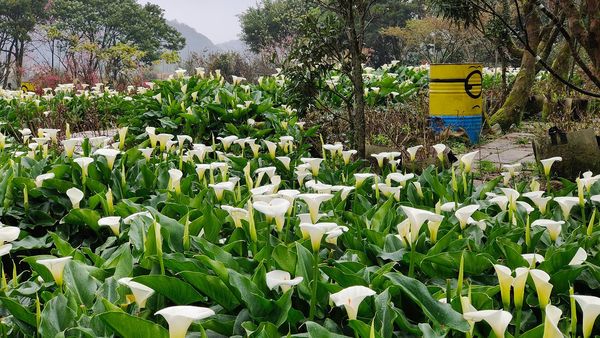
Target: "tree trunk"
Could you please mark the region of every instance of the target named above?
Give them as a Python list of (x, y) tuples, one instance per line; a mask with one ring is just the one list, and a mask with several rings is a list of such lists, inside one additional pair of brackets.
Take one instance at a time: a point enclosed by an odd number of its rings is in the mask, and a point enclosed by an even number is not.
[[(512, 89), (502, 107), (496, 113), (491, 116), (489, 123), (492, 126), (499, 124), (503, 130), (507, 130), (514, 124), (519, 122), (522, 116), (523, 109), (528, 101), (535, 78), (536, 72), (536, 56), (526, 51), (523, 54), (520, 71), (516, 78)], [(535, 9), (535, 1), (527, 0), (523, 7), (523, 17), (525, 21), (527, 40), (530, 46), (536, 51), (540, 43), (541, 21)]]
[(23, 64), (24, 56), (25, 42), (23, 41), (18, 41), (17, 44), (16, 54), (15, 61), (16, 83), (20, 90), (21, 87), (22, 78), (23, 70)]
[[(586, 51), (593, 66), (592, 70), (595, 76), (599, 76), (600, 64), (600, 0), (587, 0), (582, 4), (582, 8), (578, 9), (575, 1), (569, 0), (560, 0), (560, 4), (567, 15), (567, 22), (569, 29), (573, 36), (581, 45)], [(588, 13), (583, 14), (584, 11)]]
[(354, 86), (354, 103), (353, 107), (354, 113), (354, 142), (359, 155), (361, 158), (365, 158), (366, 154), (365, 149), (366, 134), (365, 117), (365, 110), (364, 87), (362, 76), (362, 67), (360, 57), (360, 55), (356, 63), (353, 59), (352, 81)]
[(362, 158), (366, 157), (365, 144), (366, 138), (365, 109), (364, 87), (362, 61), (362, 40), (358, 34), (364, 34), (364, 27), (357, 29), (357, 25), (353, 6), (347, 9), (345, 20), (349, 47), (351, 67), (351, 80), (353, 84), (353, 94), (354, 100), (353, 109), (353, 113), (351, 117), (353, 128), (352, 133), (354, 146), (358, 152), (358, 156)]
[[(556, 113), (559, 108), (558, 103), (560, 101), (560, 94), (564, 94), (564, 90), (565, 86), (559, 81), (553, 77), (549, 81), (549, 87), (547, 91), (548, 94), (545, 97), (542, 113), (542, 120), (546, 121), (551, 116)], [(552, 68), (563, 78), (567, 78), (572, 64), (572, 60), (570, 47), (567, 41), (563, 41), (560, 46), (559, 51), (552, 64)], [(559, 95), (553, 95), (558, 93)]]

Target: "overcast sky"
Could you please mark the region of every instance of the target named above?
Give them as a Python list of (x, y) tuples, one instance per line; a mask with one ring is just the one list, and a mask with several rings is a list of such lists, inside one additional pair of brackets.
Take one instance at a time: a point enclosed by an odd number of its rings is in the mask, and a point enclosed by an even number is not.
[(144, 4), (148, 2), (159, 5), (164, 9), (165, 17), (170, 20), (175, 19), (192, 27), (209, 38), (215, 43), (220, 43), (239, 38), (240, 28), (239, 21), (237, 15), (241, 13), (249, 7), (256, 5), (257, 0), (136, 0)]

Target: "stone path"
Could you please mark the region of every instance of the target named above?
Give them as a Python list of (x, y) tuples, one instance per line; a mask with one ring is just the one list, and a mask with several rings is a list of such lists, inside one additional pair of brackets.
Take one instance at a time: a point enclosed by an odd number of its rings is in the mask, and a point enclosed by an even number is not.
[(507, 134), (488, 143), (482, 145), (478, 148), (480, 152), (479, 157), (479, 161), (488, 161), (500, 166), (503, 164), (511, 164), (519, 162), (524, 164), (530, 162), (535, 162), (531, 141), (533, 138), (533, 134), (518, 132)]

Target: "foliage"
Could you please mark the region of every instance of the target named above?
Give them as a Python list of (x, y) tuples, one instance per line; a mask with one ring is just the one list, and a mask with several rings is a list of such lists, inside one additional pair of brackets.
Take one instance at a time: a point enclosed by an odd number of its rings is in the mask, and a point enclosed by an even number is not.
[(195, 72), (195, 69), (201, 67), (207, 73), (212, 73), (218, 70), (227, 80), (233, 76), (244, 77), (250, 83), (256, 83), (260, 77), (266, 76), (274, 74), (276, 70), (271, 62), (267, 60), (265, 56), (258, 55), (243, 55), (237, 52), (218, 52), (205, 55), (195, 53), (191, 53), (188, 58), (180, 62), (180, 67), (191, 73)]
[[(261, 2), (256, 8), (250, 8), (240, 16), (242, 31), (242, 39), (250, 46), (253, 51), (258, 53), (275, 54), (277, 63), (288, 53), (294, 39), (301, 38), (305, 31), (302, 27), (304, 21), (313, 9), (318, 8), (318, 4), (314, 1), (310, 2), (295, 0), (269, 0)], [(379, 33), (385, 27), (403, 27), (407, 21), (415, 17), (423, 16), (426, 8), (424, 1), (412, 1), (378, 0), (372, 5), (373, 19), (366, 28), (365, 35), (365, 45), (369, 61), (375, 66), (379, 66), (398, 58), (401, 52), (393, 39)]]
[[(138, 65), (149, 64), (159, 59), (162, 53), (167, 50), (180, 50), (185, 42), (181, 34), (168, 25), (163, 16), (163, 11), (159, 6), (151, 4), (141, 5), (133, 0), (120, 1), (112, 0), (77, 1), (58, 0), (53, 1), (49, 11), (53, 23), (48, 27), (49, 39), (57, 43), (63, 59), (74, 78), (80, 78), (86, 81), (94, 73), (101, 71), (110, 79), (116, 82), (121, 72), (130, 69), (135, 69)], [(58, 33), (50, 36), (50, 32)]]
[[(587, 174), (576, 183), (561, 179), (560, 188), (538, 191), (540, 182), (522, 182), (516, 176), (475, 185), (471, 169), (476, 153), (463, 155), (456, 165), (443, 166), (450, 159), (436, 146), (441, 157), (429, 159), (430, 149), (417, 150), (414, 163), (407, 152), (376, 154), (382, 163), (370, 169), (337, 144), (324, 144), (312, 149), (309, 142), (318, 129), (304, 128), (293, 111), (271, 106), (268, 93), (276, 78), (269, 78), (248, 94), (214, 75), (186, 77), (180, 71), (173, 80), (156, 82), (153, 92), (137, 93), (136, 104), (168, 110), (185, 103), (199, 113), (208, 111), (220, 140), (179, 134), (196, 131), (181, 120), (153, 131), (132, 126), (119, 131), (118, 141), (110, 145), (82, 138), (74, 154), (53, 140), (50, 129), (40, 131), (40, 137), (6, 136), (0, 144), (0, 213), (3, 257), (1, 278), (2, 330), (8, 336), (39, 336), (166, 337), (168, 325), (156, 312), (176, 305), (205, 306), (215, 315), (194, 322), (188, 330), (195, 335), (271, 337), (286, 335), (392, 337), (404, 334), (419, 336), (461, 336), (472, 330), (474, 338), (490, 336), (488, 324), (467, 322), (465, 314), (480, 310), (496, 310), (519, 319), (508, 324), (508, 334), (540, 337), (544, 327), (546, 293), (551, 304), (564, 314), (554, 326), (563, 334), (582, 335), (583, 325), (570, 301), (569, 288), (579, 295), (597, 295), (600, 260), (596, 204), (600, 191), (600, 177)], [(510, 282), (506, 301), (506, 284), (493, 274), (501, 269), (493, 264), (502, 264), (510, 271), (522, 267), (532, 277), (522, 283), (524, 298), (522, 306), (512, 296)], [(218, 112), (251, 94), (259, 108)], [(43, 259), (68, 257), (63, 270), (48, 269)], [(131, 289), (142, 284), (154, 292), (145, 301)], [(190, 89), (208, 92), (197, 105), (188, 96)], [(538, 225), (546, 219), (562, 221), (557, 229)], [(349, 288), (361, 296), (338, 299)], [(117, 217), (115, 227), (104, 226), (107, 217)], [(307, 202), (313, 198), (324, 198), (319, 207)], [(537, 197), (552, 198), (543, 209)], [(236, 119), (253, 118), (253, 123), (240, 124)], [(416, 169), (421, 160), (435, 165)], [(532, 278), (547, 273), (548, 282)], [(274, 282), (273, 271), (286, 277)], [(572, 200), (575, 206), (564, 208), (565, 200)], [(218, 186), (230, 186), (221, 196)], [(72, 191), (80, 191), (81, 201)], [(179, 135), (165, 134), (172, 129)]]
[(248, 8), (245, 12), (240, 15), (240, 24), (242, 28), (242, 40), (249, 46), (251, 51), (271, 55), (277, 58), (285, 58), (286, 53), (289, 51), (290, 43), (299, 33), (299, 27), (308, 8), (307, 2), (299, 0), (265, 0), (260, 2), (257, 6)]
[(0, 61), (0, 86), (5, 88), (10, 81), (13, 85), (10, 76), (17, 80), (15, 88), (20, 87), (20, 82), (22, 71), (24, 57), (26, 49), (26, 44), (31, 41), (31, 33), (37, 25), (45, 20), (47, 16), (46, 9), (48, 1), (46, 0), (22, 1), (2, 0), (0, 3)]
[(467, 29), (459, 27), (439, 18), (433, 17), (428, 17), (420, 19), (413, 19), (406, 22), (406, 27), (389, 27), (383, 30), (381, 34), (396, 38), (399, 43), (403, 62), (415, 64), (422, 62), (433, 63), (455, 63), (466, 62), (470, 60), (480, 62), (488, 58), (484, 56), (487, 47), (483, 40), (483, 37), (475, 29)]

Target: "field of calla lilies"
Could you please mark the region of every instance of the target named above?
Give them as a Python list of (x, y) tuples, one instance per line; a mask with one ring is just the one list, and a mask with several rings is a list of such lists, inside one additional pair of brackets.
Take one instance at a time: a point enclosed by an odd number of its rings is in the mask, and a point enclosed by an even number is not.
[[(551, 177), (554, 158), (540, 162), (540, 178), (520, 179), (520, 164), (506, 166), (503, 176), (481, 184), (474, 181), (477, 152), (466, 153), (450, 164), (447, 146), (438, 143), (430, 150), (418, 145), (398, 152), (375, 154), (372, 167), (341, 144), (321, 144), (320, 149), (311, 148), (309, 139), (319, 138), (317, 128), (305, 128), (293, 109), (280, 106), (258, 87), (246, 90), (240, 82), (228, 83), (216, 75), (185, 77), (181, 74), (168, 81), (159, 81), (133, 99), (113, 98), (123, 104), (133, 104), (116, 137), (74, 137), (68, 128), (14, 128), (14, 120), (8, 120), (0, 140), (0, 254), (3, 260), (0, 281), (0, 332), (7, 337), (229, 337), (445, 337), (591, 337), (600, 333), (595, 321), (600, 311), (600, 215), (596, 214), (600, 197), (600, 176), (585, 172), (576, 182)], [(36, 97), (10, 98), (6, 107), (35, 104)], [(423, 169), (417, 164), (432, 153), (436, 164)], [(56, 95), (75, 97), (73, 87)]]

